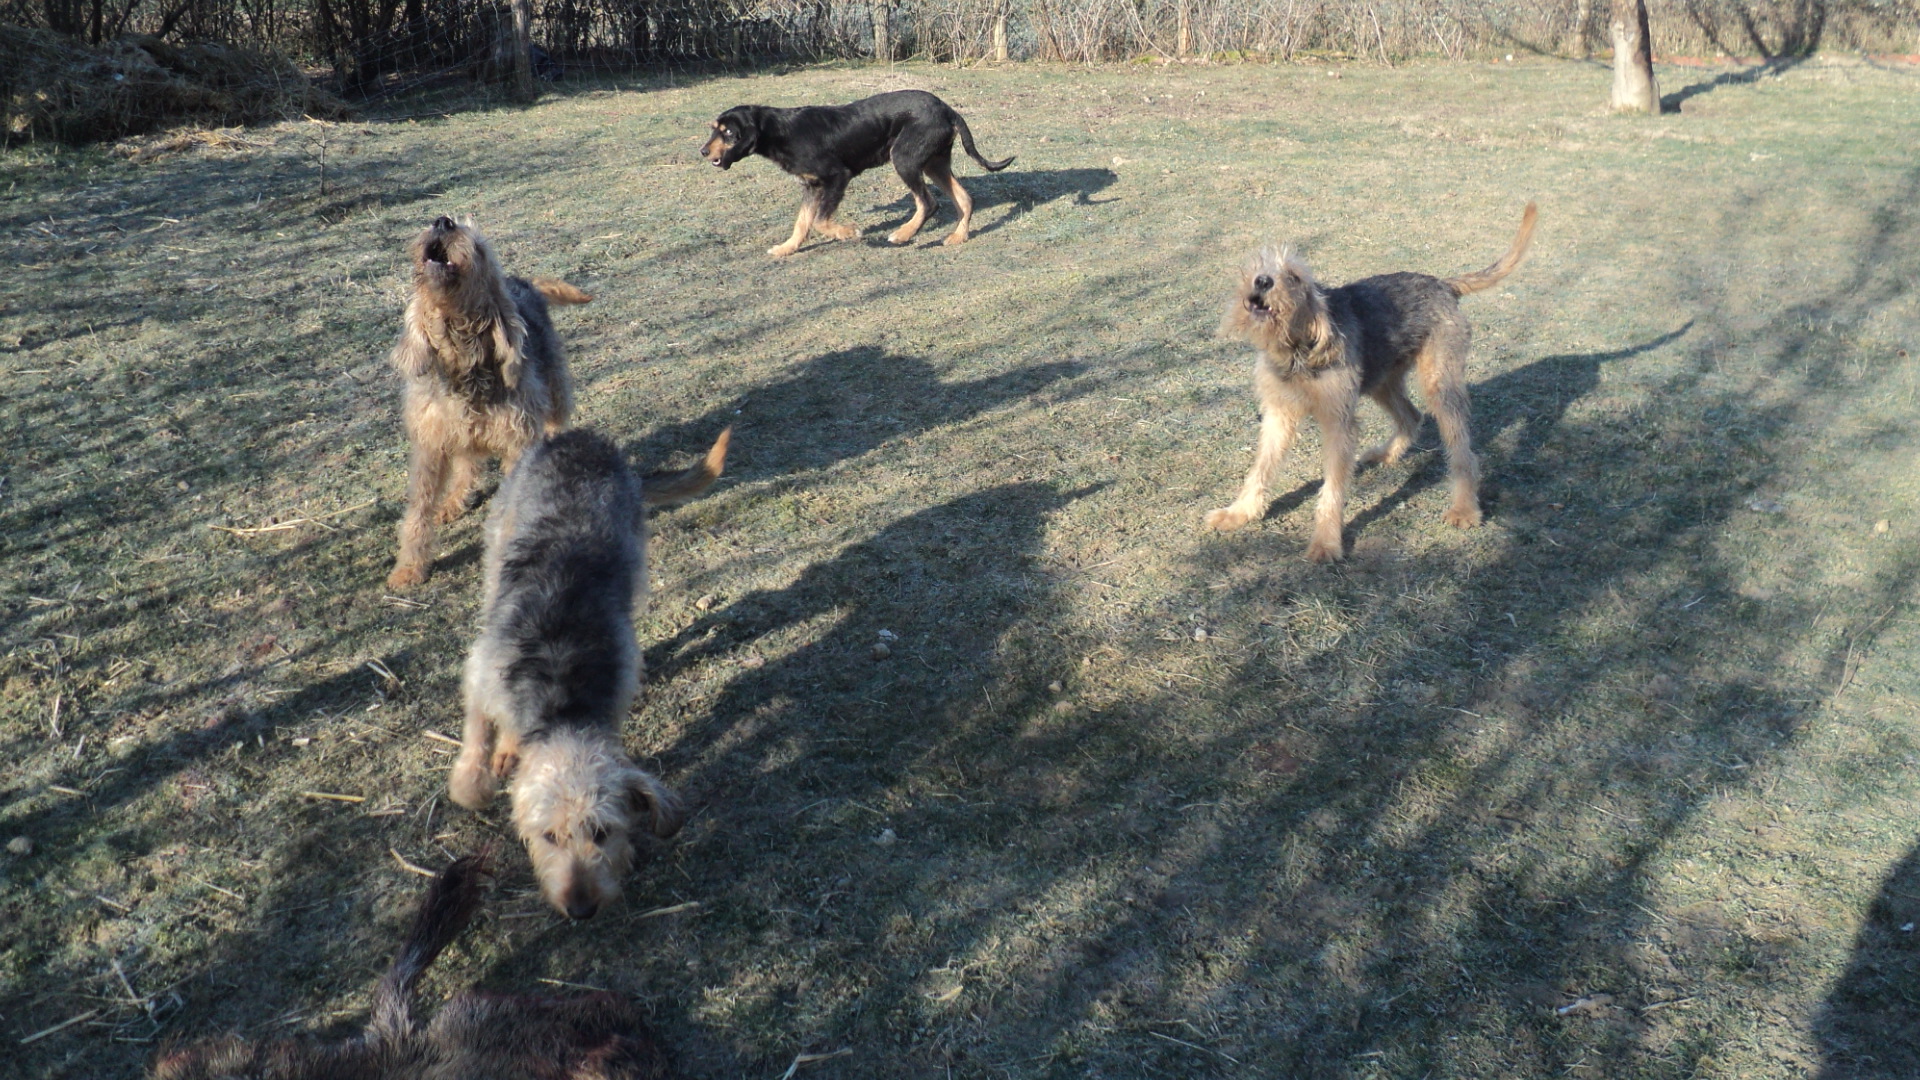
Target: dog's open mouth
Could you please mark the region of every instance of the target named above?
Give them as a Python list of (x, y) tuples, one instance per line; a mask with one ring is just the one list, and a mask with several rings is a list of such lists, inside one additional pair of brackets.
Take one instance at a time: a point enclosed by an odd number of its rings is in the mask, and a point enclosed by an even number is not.
[(1256, 294), (1248, 297), (1246, 303), (1246, 307), (1249, 313), (1259, 318), (1264, 318), (1271, 315), (1272, 311), (1261, 296)]
[(448, 260), (445, 244), (439, 240), (434, 240), (428, 244), (424, 252), (424, 259), (428, 264), (433, 265), (445, 266)]

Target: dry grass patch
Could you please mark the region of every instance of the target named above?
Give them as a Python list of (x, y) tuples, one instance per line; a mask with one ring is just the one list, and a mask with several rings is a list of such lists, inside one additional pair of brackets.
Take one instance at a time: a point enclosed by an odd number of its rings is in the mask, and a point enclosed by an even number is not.
[[(1705, 90), (1660, 121), (1603, 117), (1599, 68), (1548, 64), (1398, 68), (820, 69), (748, 79), (576, 87), (535, 107), (395, 123), (288, 126), (141, 161), (33, 147), (8, 151), (0, 341), (9, 447), (0, 494), (0, 832), (33, 850), (0, 856), (0, 1026), (9, 1041), (87, 1017), (8, 1053), (23, 1077), (129, 1073), (167, 1036), (316, 1030), (355, 1016), (422, 883), (401, 861), (433, 867), (504, 832), (499, 815), (451, 811), (441, 796), (479, 577), (477, 516), (443, 531), (441, 571), (417, 596), (384, 593), (405, 470), (386, 349), (399, 324), (405, 239), (438, 212), (473, 213), (513, 271), (575, 280), (599, 299), (556, 314), (581, 386), (578, 415), (655, 464), (736, 426), (730, 478), (703, 502), (658, 516), (646, 694), (628, 743), (701, 809), (640, 873), (622, 908), (578, 927), (551, 918), (513, 860), (483, 918), (429, 980), (429, 995), (470, 982), (592, 984), (641, 998), (690, 1076), (779, 1075), (799, 1052), (853, 1051), (810, 1068), (837, 1076), (1710, 1076), (1903, 1076), (1920, 984), (1905, 952), (1914, 909), (1914, 438), (1920, 225), (1911, 74), (1830, 63)], [(1391, 268), (1457, 273), (1499, 254), (1527, 197), (1543, 207), (1534, 256), (1502, 287), (1471, 299), (1475, 436), (1489, 477), (1487, 527), (1448, 530), (1437, 452), (1358, 477), (1345, 565), (1303, 562), (1318, 447), (1306, 437), (1269, 518), (1227, 538), (1198, 525), (1238, 484), (1256, 436), (1244, 354), (1212, 336), (1231, 269), (1253, 243), (1291, 238), (1330, 282)], [(732, 103), (834, 101), (905, 85), (933, 89), (965, 112), (985, 154), (1021, 156), (1006, 174), (964, 177), (978, 204), (973, 242), (892, 249), (881, 238), (911, 210), (891, 176), (857, 179), (845, 212), (868, 236), (768, 261), (793, 209), (792, 182), (762, 161), (720, 175), (696, 162), (705, 122)]]

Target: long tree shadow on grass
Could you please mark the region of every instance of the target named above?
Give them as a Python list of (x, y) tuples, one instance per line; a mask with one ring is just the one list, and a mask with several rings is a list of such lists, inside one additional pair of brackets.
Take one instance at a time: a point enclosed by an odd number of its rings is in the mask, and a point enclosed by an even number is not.
[[(1670, 895), (1704, 814), (1755, 801), (1855, 649), (1870, 649), (1881, 620), (1910, 604), (1916, 561), (1894, 555), (1856, 592), (1838, 636), (1809, 630), (1828, 607), (1819, 594), (1748, 592), (1775, 568), (1727, 540), (1733, 532), (1770, 544), (1743, 515), (1752, 487), (1794, 474), (1778, 448), (1819, 400), (1832, 367), (1796, 374), (1822, 312), (1844, 325), (1872, 313), (1906, 259), (1872, 260), (1844, 294), (1796, 306), (1769, 329), (1761, 379), (1800, 378), (1800, 392), (1766, 396), (1716, 377), (1718, 334), (1672, 359), (1632, 413), (1569, 417), (1574, 395), (1528, 380), (1511, 387), (1516, 399), (1545, 396), (1542, 422), (1511, 441), (1551, 469), (1581, 527), (1560, 537), (1485, 532), (1409, 559), (1365, 559), (1331, 571), (1307, 566), (1258, 530), (1196, 544), (1187, 584), (1081, 638), (1067, 614), (1065, 575), (1018, 568), (1038, 520), (975, 496), (911, 516), (783, 588), (741, 599), (653, 652), (665, 680), (693, 663), (740, 667), (712, 701), (676, 701), (690, 733), (669, 758), (714, 809), (683, 865), (751, 947), (702, 980), (728, 1008), (723, 1029), (746, 1047), (856, 1045), (845, 1075), (1194, 1076), (1556, 1075), (1593, 1060), (1649, 1078), (1692, 1076), (1749, 1015), (1794, 946), (1713, 904), (1676, 905)], [(1577, 381), (1606, 361), (1584, 356), (1528, 372)], [(1093, 495), (1048, 515), (1123, 520)], [(738, 1072), (720, 1049), (695, 1074)], [(883, 629), (900, 636), (887, 660), (872, 659)], [(995, 535), (1009, 518), (1025, 543)]]
[(1720, 73), (1712, 78), (1691, 84), (1677, 91), (1661, 96), (1661, 109), (1662, 113), (1680, 113), (1685, 102), (1693, 98), (1727, 86), (1750, 85), (1770, 76), (1780, 75), (1806, 61), (1811, 56), (1810, 52), (1806, 54), (1772, 57), (1751, 67), (1743, 67), (1736, 71)]
[(1847, 969), (1829, 995), (1815, 1026), (1828, 1058), (1819, 1080), (1903, 1080), (1920, 1075), (1920, 941), (1920, 848), (1914, 848), (1887, 875), (1860, 928)]
[[(1695, 994), (1737, 1012), (1784, 958), (1783, 943), (1715, 909), (1648, 918), (1671, 842), (1715, 799), (1747, 790), (1799, 736), (1819, 685), (1782, 673), (1809, 605), (1741, 603), (1742, 566), (1714, 551), (1713, 536), (1742, 506), (1741, 457), (1706, 448), (1686, 471), (1665, 442), (1706, 440), (1726, 415), (1679, 394), (1650, 421), (1663, 440), (1597, 422), (1558, 431), (1552, 447), (1586, 446), (1571, 467), (1587, 493), (1579, 509), (1605, 523), (1587, 540), (1560, 546), (1523, 540), (1482, 566), (1445, 555), (1331, 575), (1227, 543), (1202, 550), (1193, 590), (1207, 596), (1200, 614), (1227, 657), (1165, 635), (1127, 650), (1130, 667), (1170, 672), (1160, 690), (1067, 720), (1028, 697), (1015, 747), (995, 749), (977, 730), (952, 731), (929, 759), (964, 762), (974, 790), (1029, 811), (1020, 842), (1032, 863), (994, 869), (1035, 907), (991, 905), (936, 934), (919, 961), (946, 970), (1003, 965), (1009, 941), (1035, 940), (1013, 978), (977, 987), (934, 1047), (897, 1046), (927, 1064), (1053, 1057), (1027, 1075), (1237, 1075), (1236, 1059), (1299, 1076), (1420, 1075), (1472, 1067), (1502, 1075), (1553, 1075), (1592, 1055), (1655, 1076), (1687, 1076), (1710, 1044), (1674, 1053), (1639, 1020), (1664, 1001)], [(1702, 501), (1687, 513), (1647, 515), (1617, 502), (1632, 477), (1672, 479)], [(1740, 416), (1757, 442), (1793, 423), (1793, 409), (1749, 409), (1727, 397), (1709, 404)], [(1896, 567), (1873, 584), (1868, 609), (1908, 597), (1913, 568)], [(1042, 648), (1002, 674), (1031, 686), (1060, 656)], [(1554, 1009), (1599, 992), (1615, 999), (1568, 1023)], [(900, 1030), (939, 1009), (904, 1006)], [(1621, 595), (1631, 597), (1631, 617), (1606, 616)], [(1631, 970), (1664, 971), (1657, 980), (1620, 981)]]
[(1050, 362), (966, 381), (945, 381), (927, 359), (891, 353), (872, 345), (812, 356), (778, 379), (751, 389), (698, 418), (660, 428), (627, 447), (629, 458), (649, 465), (710, 443), (723, 426), (734, 426), (732, 473), (751, 477), (788, 474), (823, 468), (861, 455), (889, 441), (954, 424), (1038, 393), (1083, 373), (1085, 365), (1072, 361)]

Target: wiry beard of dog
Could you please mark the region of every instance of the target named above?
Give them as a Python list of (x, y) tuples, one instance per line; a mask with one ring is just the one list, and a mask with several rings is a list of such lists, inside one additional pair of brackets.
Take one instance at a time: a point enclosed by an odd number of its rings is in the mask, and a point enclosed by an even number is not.
[(433, 359), (450, 379), (490, 365), (499, 366), (509, 388), (517, 381), (518, 353), (526, 329), (507, 288), (506, 279), (489, 244), (469, 220), (456, 223), (444, 216), (415, 237), (409, 249), (414, 269), (415, 298), (408, 311), (408, 330), (427, 339)]
[(620, 883), (633, 859), (633, 830), (645, 826), (664, 838), (679, 830), (680, 816), (677, 800), (659, 781), (636, 766), (609, 738), (588, 731), (552, 729), (540, 740), (523, 744), (512, 790), (513, 820), (530, 854), (544, 897), (558, 910), (572, 919), (588, 918), (620, 895)]
[(1337, 363), (1344, 354), (1344, 341), (1332, 319), (1325, 296), (1306, 265), (1289, 249), (1264, 248), (1246, 268), (1223, 319), (1223, 333), (1246, 340), (1262, 351), (1283, 375), (1298, 370), (1319, 370)]
[(587, 918), (620, 895), (620, 882), (632, 860), (632, 811), (625, 779), (636, 767), (604, 739), (585, 737), (575, 732), (554, 731), (538, 743), (523, 745), (519, 769), (513, 783), (513, 817), (518, 833), (529, 850), (543, 894), (550, 904), (571, 918)]

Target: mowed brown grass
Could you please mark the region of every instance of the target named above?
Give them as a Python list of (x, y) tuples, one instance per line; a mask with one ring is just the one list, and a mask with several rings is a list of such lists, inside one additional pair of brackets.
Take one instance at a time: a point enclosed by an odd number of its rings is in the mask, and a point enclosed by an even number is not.
[[(1655, 120), (1603, 116), (1607, 72), (1591, 65), (819, 69), (756, 77), (571, 86), (534, 107), (392, 123), (286, 126), (150, 161), (25, 146), (0, 157), (0, 374), (0, 839), (29, 838), (0, 860), (0, 1057), (22, 1078), (130, 1075), (168, 1037), (319, 1032), (357, 1022), (425, 880), (411, 873), (506, 835), (502, 813), (461, 813), (441, 795), (478, 594), (478, 514), (444, 531), (440, 572), (416, 595), (385, 593), (406, 461), (386, 354), (404, 298), (403, 242), (437, 213), (474, 214), (514, 272), (565, 277), (599, 299), (555, 314), (581, 387), (577, 418), (666, 466), (735, 425), (729, 477), (701, 502), (657, 516), (646, 697), (628, 723), (629, 747), (699, 807), (687, 831), (637, 872), (622, 907), (578, 926), (553, 917), (514, 851), (482, 918), (427, 980), (427, 1001), (465, 984), (606, 988), (642, 1000), (690, 1077), (780, 1076), (802, 1052), (801, 1076), (1853, 1077), (1913, 1075), (1920, 981), (1907, 924), (1920, 919), (1914, 580), (1920, 557), (1913, 431), (1920, 343), (1920, 112), (1914, 71), (1831, 60), (1751, 83), (1663, 70), (1685, 111)], [(1484, 529), (1448, 530), (1438, 444), (1356, 481), (1346, 564), (1304, 562), (1319, 444), (1304, 438), (1268, 519), (1224, 538), (1199, 522), (1233, 495), (1256, 436), (1246, 350), (1213, 334), (1237, 260), (1256, 243), (1290, 239), (1328, 281), (1397, 268), (1456, 274), (1504, 251), (1529, 197), (1543, 222), (1528, 264), (1464, 306), (1475, 325), (1473, 422), (1489, 485)], [(1003, 175), (960, 169), (979, 207), (973, 242), (942, 250), (950, 208), (907, 250), (880, 241), (911, 205), (884, 171), (856, 180), (844, 211), (869, 236), (768, 260), (798, 204), (795, 183), (758, 158), (723, 175), (696, 162), (707, 120), (730, 104), (841, 101), (899, 86), (934, 89), (963, 111), (988, 156), (1020, 155)]]

